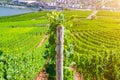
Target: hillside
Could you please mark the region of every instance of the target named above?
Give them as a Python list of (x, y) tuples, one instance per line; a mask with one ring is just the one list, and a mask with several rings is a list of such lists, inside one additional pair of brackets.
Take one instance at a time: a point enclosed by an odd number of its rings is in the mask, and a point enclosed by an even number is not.
[[(73, 80), (73, 76), (77, 73), (78, 73), (80, 78), (86, 80), (119, 80), (120, 78), (120, 51), (119, 53), (120, 45), (120, 18), (120, 12), (109, 11), (99, 10), (97, 14), (93, 16), (92, 15), (92, 19), (87, 19), (87, 17), (94, 11), (70, 10), (66, 10), (68, 11), (64, 11), (60, 12), (63, 14), (52, 12), (53, 15), (48, 15), (48, 13), (50, 14), (51, 12), (46, 11), (40, 12), (31, 13), (19, 15), (3, 17), (0, 17), (0, 80), (31, 80), (36, 79), (37, 75), (45, 68), (45, 72), (49, 73), (49, 80), (55, 80), (56, 75), (55, 74), (56, 70), (55, 68), (56, 62), (55, 64), (56, 36), (56, 27), (56, 23), (52, 23), (52, 21), (54, 22), (62, 22), (62, 19), (65, 19), (65, 24), (63, 21), (64, 29), (65, 27), (64, 58), (64, 80)], [(43, 39), (47, 36), (45, 35), (49, 36), (45, 39)], [(51, 22), (48, 21), (51, 20)], [(60, 21), (59, 20), (60, 17)]]
[[(45, 17), (42, 17), (46, 15), (46, 12), (35, 12), (37, 13), (32, 13), (20, 15), (5, 17), (0, 17), (0, 53), (0, 80), (5, 80), (3, 79), (12, 80), (30, 80), (35, 79), (38, 73), (42, 68), (45, 63), (45, 59), (42, 57), (45, 47), (46, 40), (41, 46), (37, 47), (46, 34), (46, 33), (48, 29), (46, 26), (46, 24), (47, 22)], [(37, 64), (40, 62), (41, 62), (41, 64)], [(6, 68), (4, 67), (7, 66)]]

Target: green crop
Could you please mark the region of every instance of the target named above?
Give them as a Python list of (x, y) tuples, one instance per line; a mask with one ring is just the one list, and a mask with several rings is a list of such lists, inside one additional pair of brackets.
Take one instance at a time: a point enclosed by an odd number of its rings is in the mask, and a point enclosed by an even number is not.
[(90, 13), (93, 11), (88, 11), (84, 10), (86, 11), (78, 10), (69, 10), (61, 12), (65, 15), (65, 18), (69, 18), (73, 17), (78, 19), (83, 18), (83, 19), (90, 15)]
[(14, 53), (8, 54), (4, 54), (4, 52), (1, 56), (0, 54), (0, 80), (5, 80), (3, 79), (10, 80), (32, 80), (36, 78), (34, 77), (36, 77), (38, 73), (42, 68), (45, 63), (45, 59), (40, 55), (43, 55), (45, 47), (44, 44), (43, 46), (37, 49), (35, 49), (31, 52), (27, 53), (21, 53), (17, 54), (19, 53), (15, 54), (16, 53), (12, 54)]
[[(64, 79), (67, 80), (72, 80), (74, 74), (70, 67), (71, 63), (76, 63), (73, 65), (77, 68), (77, 72), (78, 72), (83, 75), (84, 80), (119, 80), (120, 78), (120, 24), (119, 16), (120, 18), (120, 12), (100, 11), (96, 14), (96, 18), (93, 20), (86, 20), (86, 18), (90, 13), (91, 15), (91, 11), (67, 10), (69, 11), (63, 11), (62, 14), (56, 12), (52, 14), (54, 15), (49, 15), (50, 19), (50, 25), (49, 29), (45, 26), (49, 23), (45, 17), (45, 16), (47, 12), (39, 12), (27, 14), (13, 16), (7, 17), (0, 17), (0, 80), (31, 80), (35, 79), (36, 76), (39, 71), (45, 63), (45, 59), (51, 58), (50, 59), (49, 64), (45, 66), (47, 70), (48, 73), (50, 73), (49, 77), (53, 79), (55, 79), (55, 57), (56, 51), (55, 53), (56, 31), (56, 26), (61, 24), (64, 25), (65, 29), (64, 53)], [(49, 39), (40, 48), (36, 49), (36, 47), (39, 43), (47, 31), (48, 31), (49, 35)]]
[(16, 21), (14, 22), (19, 21), (23, 21), (34, 20), (45, 19), (47, 17), (45, 17), (47, 13), (47, 11), (42, 11), (44, 12), (34, 12), (20, 15), (10, 16), (0, 17), (0, 22), (13, 22)]
[[(45, 14), (47, 13), (43, 12), (36, 12), (38, 13), (33, 13), (21, 15), (6, 17), (0, 17), (0, 80), (31, 80), (35, 79), (35, 78), (44, 65), (45, 64), (45, 60), (42, 56), (44, 52), (45, 48), (45, 44), (47, 41), (40, 47), (38, 49), (37, 47), (42, 39), (46, 33), (48, 29), (46, 26), (47, 22), (45, 18), (39, 18), (41, 17)], [(40, 20), (37, 20), (38, 19)]]
[(14, 54), (19, 53), (21, 53), (26, 52), (30, 50), (32, 50), (38, 45), (40, 41), (43, 37), (45, 35), (46, 29), (45, 27), (41, 27), (37, 28), (36, 27), (32, 27), (30, 28), (4, 28), (0, 29), (0, 37), (1, 35), (0, 42), (0, 50), (1, 50), (5, 53), (16, 53)]
[[(71, 36), (74, 41), (74, 47), (75, 45), (74, 52), (75, 50), (73, 61), (76, 63), (77, 69), (79, 72), (79, 73), (83, 74), (85, 80), (119, 80), (120, 78), (120, 50), (119, 52), (120, 46), (120, 34), (119, 29), (120, 31), (119, 20), (117, 19), (113, 19), (119, 17), (118, 14), (120, 12), (115, 12), (101, 11), (103, 12), (99, 11), (97, 15), (97, 19), (93, 20), (82, 20), (74, 19), (73, 22), (73, 26), (69, 28), (72, 34)], [(102, 15), (102, 19), (101, 17)], [(106, 14), (107, 13), (109, 14)]]

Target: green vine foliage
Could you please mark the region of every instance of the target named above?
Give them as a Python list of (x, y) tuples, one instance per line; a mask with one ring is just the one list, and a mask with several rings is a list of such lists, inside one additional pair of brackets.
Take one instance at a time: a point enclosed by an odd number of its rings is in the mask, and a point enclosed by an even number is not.
[[(71, 62), (70, 60), (73, 60), (69, 58), (72, 57), (74, 51), (73, 50), (73, 43), (72, 39), (70, 39), (71, 37), (67, 35), (70, 35), (70, 31), (66, 29), (68, 28), (65, 26), (69, 26), (66, 24), (71, 21), (67, 20), (65, 20), (64, 15), (62, 13), (55, 11), (52, 12), (49, 14), (48, 15), (49, 18), (48, 18), (50, 22), (49, 33), (49, 41), (46, 46), (46, 50), (44, 54), (44, 58), (49, 60), (48, 64), (46, 66), (46, 71), (49, 75), (49, 80), (55, 80), (56, 68), (56, 50), (55, 52), (56, 48), (56, 27), (59, 25), (64, 25), (65, 31), (65, 33), (64, 38), (65, 36), (64, 43), (64, 66), (69, 66)], [(67, 73), (71, 72), (69, 70), (63, 69), (65, 70), (64, 77), (66, 79), (71, 80), (67, 78), (69, 77), (67, 76), (71, 76), (72, 73), (67, 75), (66, 73)], [(70, 72), (66, 72), (68, 71), (69, 71)]]

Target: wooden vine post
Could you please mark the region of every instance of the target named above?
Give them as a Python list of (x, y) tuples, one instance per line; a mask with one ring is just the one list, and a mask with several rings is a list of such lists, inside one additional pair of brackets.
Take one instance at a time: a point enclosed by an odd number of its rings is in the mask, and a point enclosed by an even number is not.
[(57, 34), (57, 38), (56, 49), (56, 80), (63, 80), (63, 57), (64, 43), (64, 27), (62, 26), (57, 26), (57, 32), (56, 30)]

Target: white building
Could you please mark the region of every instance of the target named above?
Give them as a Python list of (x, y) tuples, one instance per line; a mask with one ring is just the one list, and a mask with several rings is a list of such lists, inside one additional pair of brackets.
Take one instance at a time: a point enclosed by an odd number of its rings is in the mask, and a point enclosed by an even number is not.
[(35, 1), (37, 0), (11, 0), (14, 2), (25, 3), (29, 3), (27, 4), (33, 3), (37, 2)]

